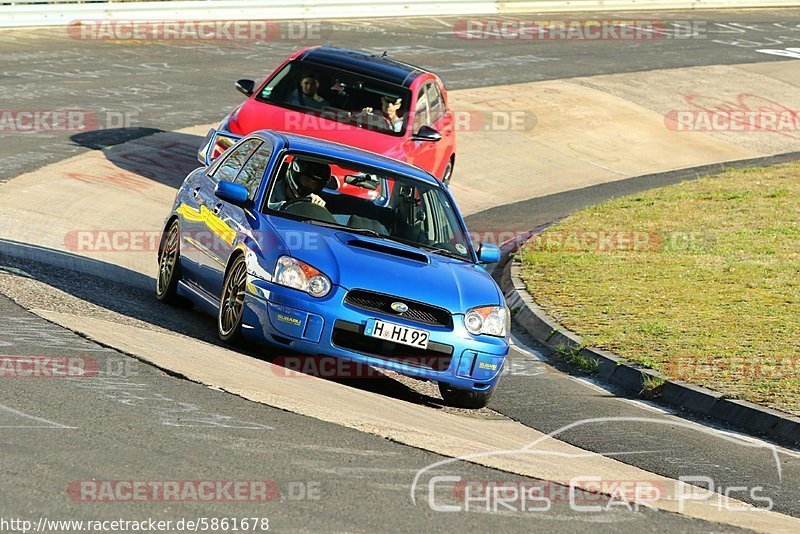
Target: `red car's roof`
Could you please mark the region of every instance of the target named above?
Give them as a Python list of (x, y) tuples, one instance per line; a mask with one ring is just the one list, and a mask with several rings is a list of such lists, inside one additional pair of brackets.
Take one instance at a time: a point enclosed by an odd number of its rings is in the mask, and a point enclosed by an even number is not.
[(297, 60), (305, 61), (338, 68), (361, 75), (379, 79), (397, 85), (405, 87), (410, 87), (416, 78), (425, 73), (431, 73), (428, 70), (392, 59), (384, 55), (376, 55), (358, 51), (328, 46), (322, 46), (305, 49), (296, 56)]

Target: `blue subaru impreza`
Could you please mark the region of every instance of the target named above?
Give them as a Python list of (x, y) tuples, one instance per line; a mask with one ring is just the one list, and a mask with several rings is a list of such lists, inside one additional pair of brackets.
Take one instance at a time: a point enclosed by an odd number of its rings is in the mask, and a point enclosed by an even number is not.
[(180, 187), (159, 248), (156, 296), (167, 303), (186, 298), (216, 316), (219, 336), (226, 341), (246, 339), (308, 354), (339, 358), (437, 382), (445, 403), (474, 409), (486, 405), (497, 384), (507, 354), (510, 315), (498, 286), (481, 265), (499, 260), (498, 248), (485, 243), (475, 252), (450, 193), (434, 177), (420, 169), (383, 156), (328, 141), (262, 130), (239, 140), (214, 162), (189, 174)]

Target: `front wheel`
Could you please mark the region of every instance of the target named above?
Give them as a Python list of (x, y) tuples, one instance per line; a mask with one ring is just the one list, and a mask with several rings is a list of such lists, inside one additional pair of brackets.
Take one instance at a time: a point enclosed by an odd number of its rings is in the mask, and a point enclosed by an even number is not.
[(455, 389), (441, 381), (438, 385), (440, 393), (446, 404), (454, 407), (470, 409), (479, 409), (487, 406), (494, 392), (494, 388), (484, 391), (476, 391)]
[(160, 251), (158, 260), (159, 268), (156, 287), (156, 296), (158, 300), (170, 304), (178, 304), (177, 285), (180, 278), (180, 226), (176, 219), (168, 228), (163, 244)]
[(247, 272), (245, 257), (241, 254), (231, 266), (226, 276), (220, 300), (218, 319), (218, 335), (223, 341), (236, 343), (242, 340), (242, 322), (244, 311), (245, 288)]
[(451, 180), (454, 164), (452, 157), (448, 162), (447, 166), (442, 176), (442, 182), (444, 186), (449, 186)]

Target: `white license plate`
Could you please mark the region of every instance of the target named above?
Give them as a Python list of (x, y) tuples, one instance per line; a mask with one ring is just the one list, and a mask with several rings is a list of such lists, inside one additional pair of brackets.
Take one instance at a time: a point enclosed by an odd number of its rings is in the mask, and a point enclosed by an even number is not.
[(375, 319), (367, 320), (364, 335), (424, 349), (428, 348), (429, 332)]

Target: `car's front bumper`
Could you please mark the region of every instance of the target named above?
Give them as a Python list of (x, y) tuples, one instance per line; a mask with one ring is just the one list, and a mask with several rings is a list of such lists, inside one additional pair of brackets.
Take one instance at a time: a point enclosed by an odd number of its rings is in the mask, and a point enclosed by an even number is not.
[[(244, 334), (249, 338), (288, 348), (304, 354), (334, 357), (395, 371), (406, 375), (445, 383), (456, 389), (483, 391), (493, 388), (496, 384), (509, 349), (507, 339), (491, 336), (475, 336), (466, 331), (461, 315), (453, 315), (452, 327), (435, 326), (407, 320), (400, 317), (355, 307), (343, 302), (347, 291), (336, 285), (329, 295), (321, 299), (312, 297), (302, 292), (249, 276), (245, 301)], [(373, 318), (428, 331), (430, 335), (428, 349), (424, 351), (363, 335), (366, 322)]]

